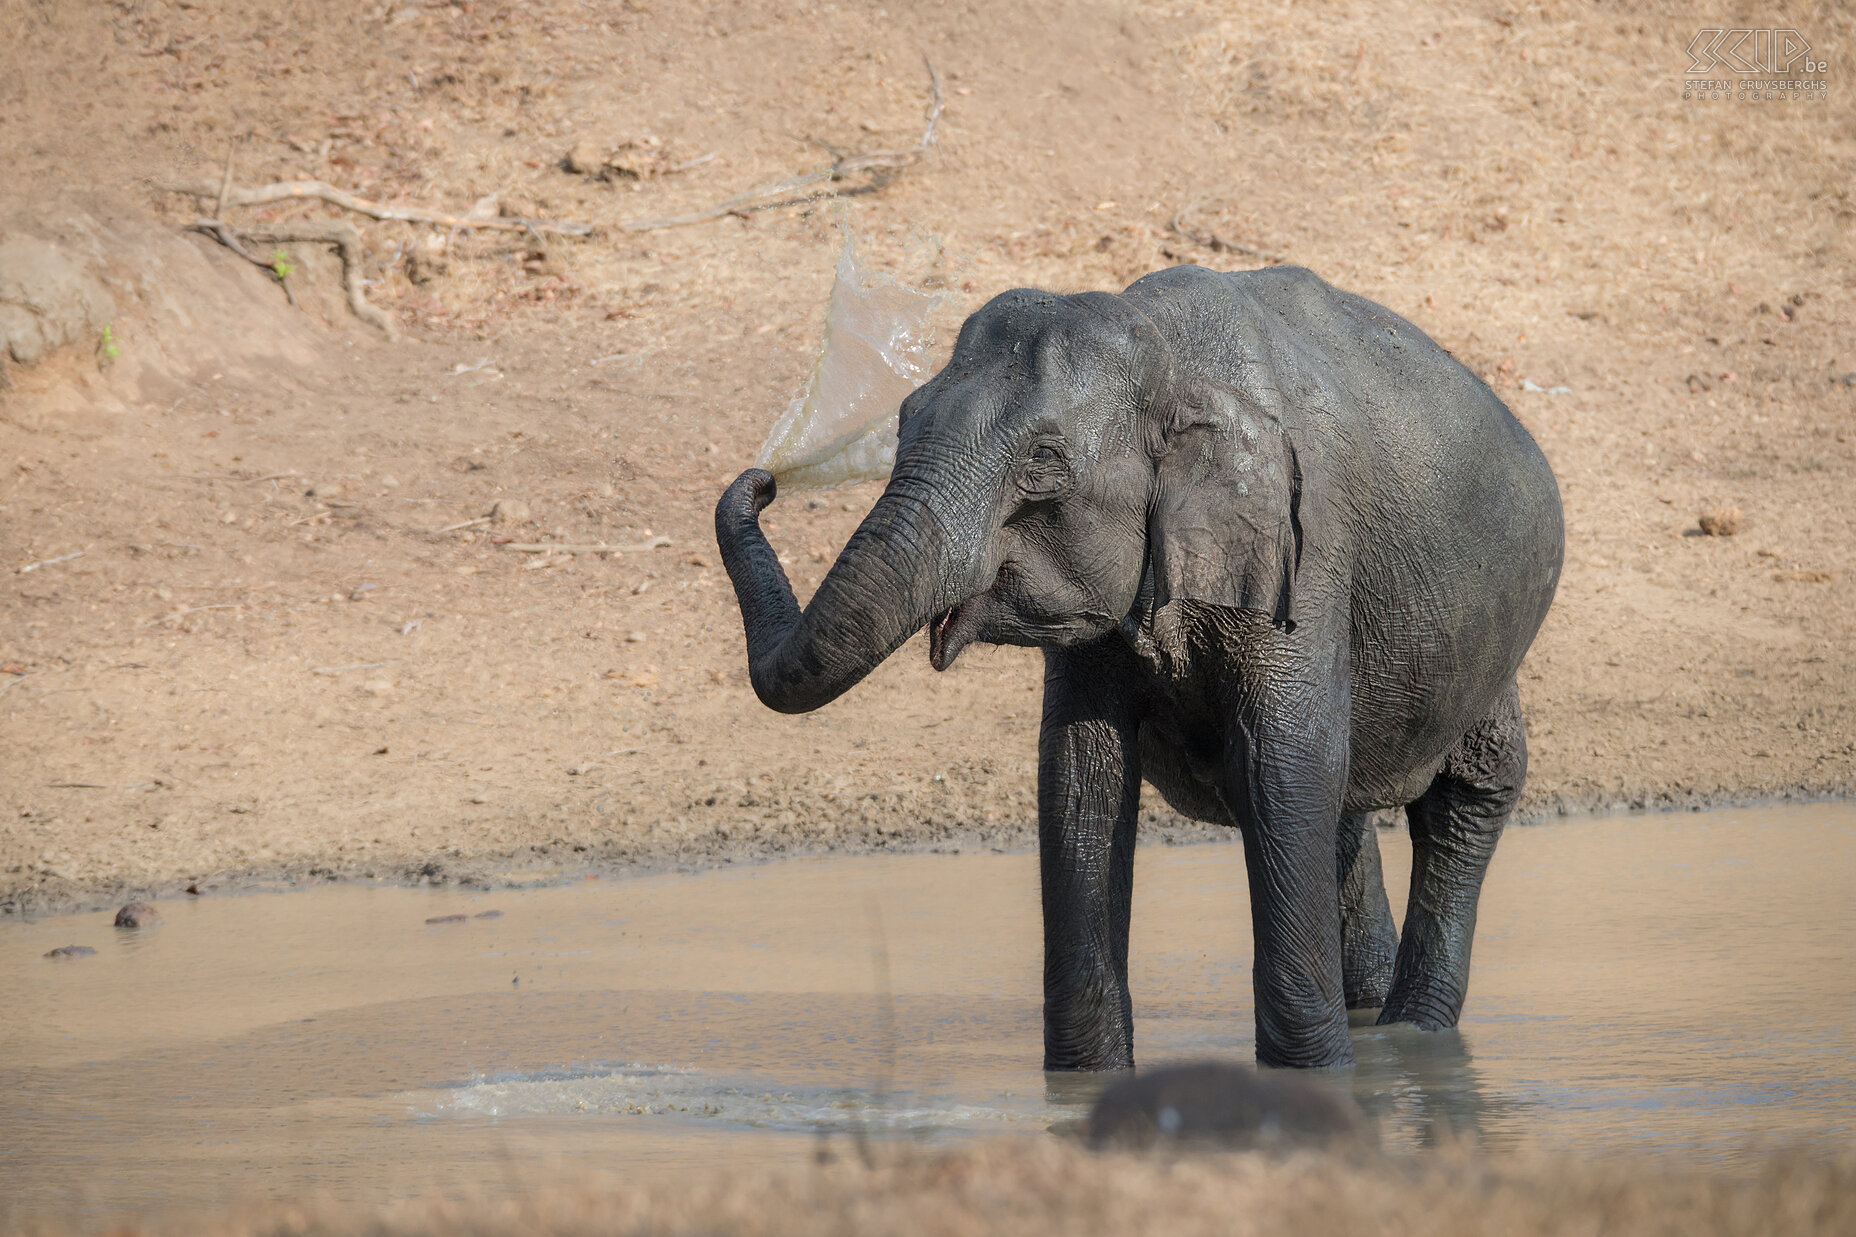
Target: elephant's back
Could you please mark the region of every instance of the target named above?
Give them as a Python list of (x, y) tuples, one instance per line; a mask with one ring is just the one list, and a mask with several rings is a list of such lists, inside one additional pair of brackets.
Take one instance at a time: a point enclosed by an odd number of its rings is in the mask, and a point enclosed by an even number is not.
[(1148, 313), (1167, 321), (1167, 333), (1182, 344), (1182, 365), (1237, 388), (1281, 417), (1332, 491), (1337, 477), (1345, 494), (1329, 494), (1333, 516), (1350, 525), (1363, 553), (1417, 551), (1452, 559), (1482, 547), (1501, 555), (1516, 590), (1551, 594), (1564, 542), (1557, 482), (1538, 444), (1489, 387), (1420, 329), (1382, 305), (1335, 288), (1304, 268), (1284, 267), (1225, 273), (1181, 266), (1147, 276), (1127, 291)]

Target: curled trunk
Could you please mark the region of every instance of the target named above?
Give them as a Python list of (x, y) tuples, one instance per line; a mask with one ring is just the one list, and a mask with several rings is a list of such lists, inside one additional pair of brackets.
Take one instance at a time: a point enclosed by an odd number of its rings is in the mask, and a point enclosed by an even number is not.
[(801, 611), (776, 554), (759, 527), (758, 516), (777, 493), (772, 475), (753, 468), (740, 476), (721, 497), (716, 510), (717, 543), (742, 611), (752, 683), (762, 703), (780, 712), (801, 713), (823, 707), (854, 685), (925, 624), (937, 606), (944, 551), (939, 525), (908, 488), (891, 485), (851, 538), (807, 607)]

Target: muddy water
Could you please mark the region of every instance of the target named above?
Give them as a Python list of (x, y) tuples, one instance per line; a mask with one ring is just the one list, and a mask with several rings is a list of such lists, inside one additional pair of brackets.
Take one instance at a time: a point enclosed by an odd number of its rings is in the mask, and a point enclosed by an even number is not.
[[(974, 1132), (1039, 1129), (1082, 1112), (1090, 1087), (1040, 1073), (1038, 894), (1033, 856), (980, 855), (819, 859), (712, 873), (488, 893), (343, 887), (164, 904), (163, 925), (119, 932), (99, 913), (0, 925), (0, 1218), (87, 1218), (264, 1193), (371, 1201), (436, 1189), (515, 1188), (536, 1168), (677, 1171), (713, 1163), (799, 1159), (824, 1135), (958, 1139)], [(1504, 839), (1485, 892), (1470, 1003), (1458, 1034), (1358, 1027), (1350, 1086), (1398, 1148), (1465, 1131), (1491, 1146), (1735, 1161), (1775, 1144), (1848, 1142), (1856, 1114), (1855, 806), (1823, 805), (1659, 818), (1606, 819), (1514, 830)], [(1139, 852), (1132, 968), (1140, 1059), (1252, 1056), (1247, 910), (1240, 848), (1216, 845)], [(1410, 865), (1406, 838), (1382, 834), (1395, 905)], [(95, 956), (49, 961), (46, 950), (92, 944)]]

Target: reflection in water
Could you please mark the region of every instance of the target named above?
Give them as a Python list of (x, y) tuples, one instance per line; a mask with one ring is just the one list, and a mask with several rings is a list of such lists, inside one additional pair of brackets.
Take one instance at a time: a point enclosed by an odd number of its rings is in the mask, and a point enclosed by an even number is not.
[(1461, 1029), (1432, 1033), (1407, 1025), (1356, 1029), (1353, 1036), (1357, 1059), (1352, 1087), (1356, 1101), (1394, 1137), (1424, 1148), (1466, 1138), (1493, 1149), (1509, 1149), (1501, 1136), (1490, 1137), (1491, 1116), (1511, 1116), (1519, 1105), (1487, 1090), (1472, 1063), (1470, 1050)]
[[(0, 927), (0, 1214), (71, 1219), (262, 1193), (364, 1201), (499, 1182), (512, 1161), (674, 1171), (719, 1160), (799, 1161), (822, 1130), (939, 1140), (1080, 1118), (1106, 1079), (1043, 1073), (1036, 860), (1027, 854), (813, 860), (713, 873), (496, 893), (344, 887), (165, 904), (162, 927), (118, 933), (103, 912)], [(1856, 855), (1856, 807), (1821, 807), (1584, 822), (1509, 831), (1488, 878), (1462, 1032), (1354, 1026), (1357, 1066), (1338, 1073), (1398, 1150), (1466, 1136), (1492, 1147), (1735, 1160), (1764, 1144), (1848, 1141), (1856, 1108), (1856, 977), (1846, 957), (1856, 918), (1846, 881)], [(1140, 851), (1130, 963), (1140, 1062), (1253, 1057), (1248, 914), (1239, 848), (1219, 845)], [(891, 995), (873, 992), (871, 903), (882, 907)], [(1402, 835), (1384, 837), (1387, 882), (1403, 890), (1410, 854)], [(42, 954), (70, 942), (95, 946), (96, 956), (52, 964)], [(489, 909), (501, 917), (427, 926), (427, 918)]]
[(1066, 1116), (1086, 1115), (1106, 1088), (1113, 1082), (1128, 1072), (1119, 1070), (1096, 1073), (1072, 1072), (1045, 1072), (1045, 1101), (1054, 1109), (1063, 1111)]

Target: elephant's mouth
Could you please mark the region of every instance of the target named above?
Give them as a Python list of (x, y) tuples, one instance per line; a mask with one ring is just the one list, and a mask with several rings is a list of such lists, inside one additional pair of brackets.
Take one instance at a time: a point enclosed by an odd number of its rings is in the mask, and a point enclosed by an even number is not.
[(982, 598), (976, 596), (947, 609), (935, 618), (929, 626), (929, 654), (931, 664), (936, 671), (944, 671), (951, 666), (961, 650), (973, 639), (979, 625)]
[(1001, 566), (990, 588), (943, 611), (929, 624), (930, 662), (935, 670), (943, 671), (951, 666), (962, 649), (968, 644), (979, 638), (988, 620), (997, 610), (996, 597), (1001, 584), (1007, 577), (1011, 565)]

